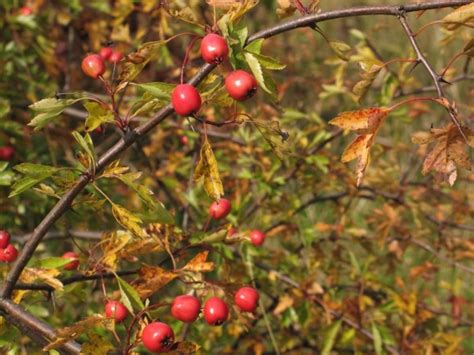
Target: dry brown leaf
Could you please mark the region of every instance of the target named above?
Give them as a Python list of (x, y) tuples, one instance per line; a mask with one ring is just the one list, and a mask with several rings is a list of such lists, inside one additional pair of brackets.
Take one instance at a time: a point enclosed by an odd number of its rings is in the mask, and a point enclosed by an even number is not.
[(114, 346), (107, 340), (103, 337), (93, 333), (88, 335), (89, 340), (82, 344), (81, 350), (81, 354), (88, 355), (92, 355), (99, 354), (104, 355), (108, 354), (112, 350), (114, 350)]
[(292, 297), (288, 295), (284, 294), (286, 295), (281, 296), (278, 303), (273, 312), (274, 315), (277, 315), (282, 313), (289, 308), (293, 306), (294, 301)]
[(159, 290), (177, 277), (178, 277), (178, 273), (171, 271), (166, 270), (162, 268), (154, 266), (142, 266), (139, 271), (139, 278), (132, 283), (136, 290), (139, 294), (142, 299), (147, 298)]
[(42, 349), (44, 351), (48, 351), (62, 345), (71, 340), (75, 339), (81, 335), (90, 331), (92, 327), (100, 326), (109, 329), (113, 328), (114, 321), (101, 315), (93, 315), (71, 326), (56, 330), (57, 337), (55, 340)]
[(373, 107), (354, 111), (341, 112), (338, 116), (329, 121), (329, 125), (330, 124), (337, 126), (343, 129), (353, 130), (358, 132), (362, 134), (373, 133), (377, 130), (382, 122), (387, 116), (391, 109), (384, 107)]
[(173, 345), (170, 351), (165, 354), (171, 355), (175, 355), (190, 354), (196, 353), (200, 348), (200, 345), (187, 341), (181, 341), (183, 342), (178, 342)]

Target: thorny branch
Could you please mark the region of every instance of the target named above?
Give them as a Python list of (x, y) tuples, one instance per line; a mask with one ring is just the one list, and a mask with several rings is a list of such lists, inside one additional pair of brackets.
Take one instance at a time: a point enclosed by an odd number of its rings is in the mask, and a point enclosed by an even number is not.
[[(130, 130), (100, 157), (95, 167), (81, 176), (70, 190), (66, 192), (35, 229), (26, 243), (19, 256), (6, 278), (0, 293), (0, 311), (10, 322), (18, 327), (39, 344), (43, 344), (49, 340), (54, 339), (55, 334), (53, 329), (40, 320), (33, 317), (19, 306), (13, 303), (9, 299), (22, 272), (43, 238), (56, 222), (69, 208), (74, 200), (91, 181), (95, 173), (99, 173), (122, 153), (173, 113), (173, 107), (169, 104), (163, 108), (152, 118), (137, 128)], [(370, 15), (399, 16), (401, 23), (409, 36), (413, 46), (417, 52), (419, 58), (433, 77), (439, 96), (444, 97), (443, 89), (440, 85), (441, 80), (432, 69), (420, 51), (406, 22), (404, 13), (416, 11), (460, 6), (472, 2), (468, 0), (437, 1), (399, 6), (372, 6), (344, 9), (309, 15), (293, 20), (288, 21), (257, 33), (247, 39), (246, 43), (248, 44), (258, 39), (271, 37), (294, 29), (313, 26), (317, 23), (339, 18)], [(213, 64), (207, 64), (202, 67), (189, 83), (196, 86), (217, 66)], [(65, 351), (76, 354), (80, 352), (80, 347), (76, 342), (70, 341), (62, 346)], [(454, 111), (448, 109), (451, 117), (460, 130)]]

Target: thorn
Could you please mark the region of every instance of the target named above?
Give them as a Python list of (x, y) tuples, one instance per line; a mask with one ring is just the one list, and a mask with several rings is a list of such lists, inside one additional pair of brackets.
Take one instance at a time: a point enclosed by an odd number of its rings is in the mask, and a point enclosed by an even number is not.
[(450, 85), (452, 85), (452, 83), (448, 81), (441, 76), (438, 77), (438, 82), (443, 83)]
[(418, 59), (413, 65), (411, 69), (409, 70), (409, 74), (411, 74), (411, 72), (422, 62)]

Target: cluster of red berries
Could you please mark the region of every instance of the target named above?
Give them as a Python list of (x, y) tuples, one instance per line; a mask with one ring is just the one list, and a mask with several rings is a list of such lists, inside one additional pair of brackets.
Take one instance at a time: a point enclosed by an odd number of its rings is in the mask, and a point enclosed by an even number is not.
[(4, 147), (0, 147), (0, 161), (11, 161), (15, 153), (15, 149), (13, 147), (9, 146), (2, 146)]
[(90, 54), (85, 57), (82, 61), (81, 66), (82, 71), (88, 76), (92, 78), (97, 79), (104, 74), (106, 69), (105, 62), (107, 61), (111, 63), (116, 64), (123, 58), (122, 52), (116, 49), (109, 47), (103, 47), (98, 54)]
[[(225, 218), (230, 212), (232, 207), (231, 203), (228, 199), (222, 198), (220, 200), (212, 203), (209, 208), (209, 214), (212, 219), (219, 220)], [(264, 243), (266, 236), (262, 231), (258, 230), (250, 230), (249, 236), (251, 243), (256, 246), (260, 246)], [(238, 232), (234, 228), (230, 228), (228, 233), (229, 237), (231, 237)]]
[[(178, 84), (172, 93), (171, 102), (176, 113), (181, 116), (189, 116), (198, 112), (201, 106), (202, 101), (199, 93), (195, 87), (189, 84)], [(235, 70), (228, 75), (225, 80), (225, 86), (230, 96), (238, 101), (243, 101), (253, 96), (257, 89), (257, 82), (253, 75), (243, 70)], [(200, 47), (201, 56), (205, 62), (212, 64), (219, 64), (228, 58), (229, 48), (225, 39), (221, 36), (214, 33), (210, 33), (203, 38)]]
[[(174, 342), (175, 336), (171, 327), (165, 323), (161, 322), (152, 322), (144, 327), (141, 337), (143, 344), (149, 351), (157, 353), (169, 351)], [(179, 295), (173, 301), (171, 307), (171, 315), (176, 319), (185, 323), (192, 323), (197, 319), (201, 311), (201, 302), (197, 297), (190, 295)], [(205, 303), (203, 309), (203, 316), (206, 322), (212, 326), (217, 326), (222, 324), (227, 320), (229, 313), (229, 309), (225, 301), (218, 297), (210, 297)], [(235, 294), (234, 301), (237, 307), (243, 312), (248, 312), (253, 313), (257, 309), (259, 298), (259, 293), (253, 287), (242, 287)], [(105, 306), (105, 314), (107, 318), (112, 318), (118, 323), (123, 322), (129, 314), (127, 309), (120, 301), (109, 300)]]
[(10, 235), (7, 231), (1, 230), (0, 231), (0, 262), (4, 262), (9, 263), (13, 262), (17, 259), (18, 253), (18, 252), (14, 245), (10, 244)]

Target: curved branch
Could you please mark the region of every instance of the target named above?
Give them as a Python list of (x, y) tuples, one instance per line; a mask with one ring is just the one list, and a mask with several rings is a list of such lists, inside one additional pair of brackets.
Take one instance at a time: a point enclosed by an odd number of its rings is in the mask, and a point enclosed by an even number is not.
[[(94, 175), (92, 169), (79, 178), (74, 186), (67, 192), (62, 197), (38, 225), (25, 245), (18, 258), (7, 276), (0, 294), (0, 309), (11, 315), (13, 309), (6, 299), (10, 297), (16, 283), (31, 257), (44, 236), (54, 224), (69, 208), (73, 201), (91, 181)], [(362, 7), (331, 11), (325, 13), (313, 14), (283, 23), (257, 33), (247, 39), (247, 44), (258, 39), (271, 37), (297, 28), (306, 27), (321, 22), (338, 18), (368, 15), (387, 15), (396, 16), (402, 13), (415, 11), (459, 6), (469, 4), (469, 0), (461, 1), (451, 0), (396, 6), (376, 6)], [(170, 104), (163, 108), (151, 119), (137, 128), (129, 131), (119, 141), (100, 157), (94, 170), (97, 174), (134, 143), (149, 132), (166, 118), (174, 112)], [(215, 64), (208, 64), (203, 66), (200, 71), (188, 82), (193, 85), (199, 84), (216, 66)], [(43, 323), (30, 315), (38, 325)], [(21, 322), (17, 323), (11, 321), (21, 327)], [(37, 336), (33, 335), (36, 341)]]

